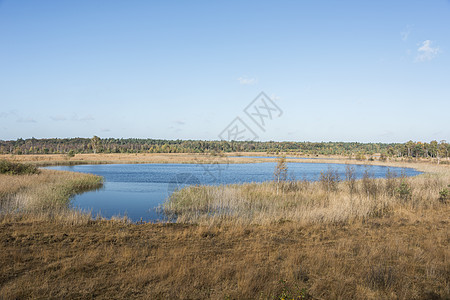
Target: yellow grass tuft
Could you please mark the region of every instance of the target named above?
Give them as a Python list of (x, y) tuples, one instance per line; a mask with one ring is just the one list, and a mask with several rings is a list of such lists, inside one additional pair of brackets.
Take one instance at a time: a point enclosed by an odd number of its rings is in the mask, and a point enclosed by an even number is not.
[(89, 190), (101, 187), (103, 182), (101, 177), (90, 174), (75, 173), (63, 171), (45, 170), (41, 170), (40, 174), (26, 175), (10, 175), (0, 174), (0, 216), (7, 219), (9, 215), (33, 215), (34, 218), (43, 219), (50, 217), (54, 219), (63, 220), (72, 223), (77, 223), (77, 220), (86, 220), (91, 217), (78, 211), (70, 210), (68, 204), (71, 196)]
[(438, 209), (444, 205), (439, 199), (441, 191), (447, 187), (450, 182), (450, 168), (446, 166), (420, 166), (428, 172), (415, 177), (394, 177), (387, 179), (375, 179), (368, 177), (354, 182), (354, 186), (350, 187), (349, 181), (334, 182), (331, 190), (329, 182), (315, 182), (295, 181), (278, 183), (272, 182), (219, 186), (190, 186), (172, 194), (162, 208), (173, 219), (181, 223), (215, 224), (217, 223), (258, 224), (262, 225), (288, 221), (302, 224), (317, 223), (331, 223), (352, 222), (356, 220), (364, 220), (374, 216), (388, 215), (403, 210), (413, 211), (417, 213), (424, 213), (428, 210)]

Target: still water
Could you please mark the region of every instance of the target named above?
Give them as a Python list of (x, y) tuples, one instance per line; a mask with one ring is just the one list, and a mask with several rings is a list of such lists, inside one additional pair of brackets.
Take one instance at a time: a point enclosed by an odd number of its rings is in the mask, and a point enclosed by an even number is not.
[[(63, 166), (47, 167), (48, 169), (61, 170), (96, 174), (104, 177), (104, 185), (101, 189), (77, 195), (71, 201), (72, 207), (91, 212), (95, 216), (100, 213), (103, 217), (110, 218), (114, 216), (126, 216), (134, 221), (157, 221), (165, 218), (156, 209), (174, 190), (190, 184), (226, 184), (269, 181), (273, 179), (273, 174), (276, 163), (269, 162), (267, 163), (233, 164), (225, 165), (173, 164), (123, 164)], [(311, 163), (287, 163), (289, 176), (298, 180), (318, 180), (321, 171), (326, 171), (329, 167), (339, 172), (341, 178), (345, 178), (345, 165), (341, 164)], [(371, 166), (369, 172), (376, 178), (385, 177), (388, 168), (381, 166)], [(405, 169), (389, 167), (390, 171), (398, 174), (402, 172), (408, 176), (417, 175), (421, 173), (413, 169)], [(354, 165), (356, 177), (361, 178), (365, 170), (366, 166)]]

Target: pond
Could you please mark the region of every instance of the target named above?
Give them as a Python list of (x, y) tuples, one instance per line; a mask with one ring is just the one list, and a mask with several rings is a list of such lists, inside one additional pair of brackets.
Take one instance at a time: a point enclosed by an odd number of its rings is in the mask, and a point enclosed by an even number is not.
[[(175, 190), (191, 184), (226, 184), (269, 181), (273, 179), (273, 174), (276, 164), (275, 162), (261, 163), (233, 164), (224, 165), (214, 164), (207, 165), (195, 164), (126, 164), (92, 165), (61, 166), (47, 167), (47, 169), (71, 171), (96, 174), (104, 177), (104, 185), (101, 189), (77, 195), (71, 200), (71, 206), (86, 211), (91, 211), (94, 216), (100, 214), (107, 219), (113, 216), (126, 216), (133, 221), (154, 221), (163, 220), (164, 216), (157, 212), (157, 207), (166, 200), (169, 195)], [(331, 168), (338, 171), (341, 178), (345, 178), (345, 171), (346, 165), (340, 164), (312, 163), (287, 163), (289, 176), (298, 180), (308, 180), (313, 181), (318, 180), (321, 172)], [(373, 166), (353, 165), (356, 177), (361, 179), (367, 167), (371, 175), (377, 178), (385, 177), (388, 167), (380, 166)], [(399, 175), (403, 172), (406, 176), (415, 176), (421, 172), (408, 168), (404, 169), (389, 167), (390, 171)]]

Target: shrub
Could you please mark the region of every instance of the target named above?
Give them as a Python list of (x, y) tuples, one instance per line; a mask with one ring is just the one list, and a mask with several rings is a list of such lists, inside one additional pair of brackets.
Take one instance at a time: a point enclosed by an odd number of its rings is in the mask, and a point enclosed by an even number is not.
[(281, 181), (282, 182), (286, 181), (287, 179), (288, 170), (285, 156), (280, 156), (282, 157), (278, 158), (277, 164), (274, 171), (274, 181), (278, 183)]
[(406, 201), (410, 200), (412, 195), (410, 186), (408, 184), (404, 179), (396, 190), (397, 191), (397, 195), (401, 200)]
[[(443, 203), (446, 203), (450, 198), (450, 192), (448, 188), (445, 188), (439, 192), (439, 201)], [(450, 186), (450, 185), (448, 186), (449, 188)]]
[(279, 285), (277, 289), (278, 291), (274, 298), (275, 299), (296, 299), (300, 300), (307, 299), (311, 299), (311, 297), (306, 288), (301, 288), (298, 286), (288, 282), (285, 280), (279, 280)]
[(396, 187), (397, 183), (397, 174), (394, 172), (390, 171), (389, 167), (386, 173), (385, 190), (387, 195), (392, 196), (396, 195), (395, 194)]
[(17, 175), (27, 175), (39, 173), (39, 169), (35, 166), (30, 164), (17, 163), (8, 161), (9, 160), (0, 160), (0, 174)]
[(338, 183), (340, 182), (340, 177), (338, 171), (331, 168), (328, 168), (327, 172), (321, 171), (319, 180), (322, 186), (325, 190), (329, 192), (332, 191), (337, 191), (338, 187)]
[(355, 169), (353, 166), (347, 165), (346, 166), (346, 183), (348, 186), (351, 194), (353, 194), (356, 190), (356, 180)]
[(75, 155), (75, 154), (74, 150), (70, 150), (67, 154), (68, 157), (74, 157)]
[(365, 165), (365, 169), (362, 180), (362, 184), (364, 192), (369, 196), (370, 195), (374, 197), (376, 197), (378, 192), (378, 186), (376, 180), (375, 180), (373, 175), (370, 171), (370, 167)]
[(356, 156), (356, 160), (365, 160), (366, 159), (365, 155), (361, 153), (357, 153)]
[(296, 192), (301, 190), (304, 188), (303, 183), (304, 182), (298, 181), (297, 181), (295, 176), (292, 172), (290, 175), (290, 178), (286, 180), (279, 183), (283, 192)]

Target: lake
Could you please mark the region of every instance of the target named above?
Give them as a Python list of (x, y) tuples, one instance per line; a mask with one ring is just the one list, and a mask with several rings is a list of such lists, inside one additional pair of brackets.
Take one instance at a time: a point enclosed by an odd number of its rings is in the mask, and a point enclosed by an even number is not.
[[(104, 177), (104, 185), (101, 189), (77, 195), (71, 200), (71, 206), (85, 211), (92, 211), (93, 215), (101, 214), (105, 218), (127, 215), (132, 221), (154, 221), (163, 220), (164, 216), (157, 212), (157, 207), (175, 190), (191, 184), (227, 184), (253, 182), (261, 182), (273, 180), (273, 174), (276, 163), (271, 161), (266, 163), (228, 164), (221, 165), (217, 164), (204, 165), (198, 164), (126, 164), (92, 165), (61, 166), (47, 167), (47, 169), (60, 170), (95, 174)], [(318, 180), (321, 171), (326, 171), (329, 167), (338, 171), (342, 180), (345, 176), (345, 164), (309, 163), (287, 163), (289, 176), (298, 180), (308, 180), (313, 181)], [(375, 178), (385, 177), (388, 167), (380, 166), (370, 166), (370, 172)], [(408, 176), (414, 176), (422, 173), (410, 168), (401, 168), (389, 167), (390, 171), (400, 175), (402, 171)], [(361, 165), (354, 165), (356, 178), (362, 178), (366, 167)]]

